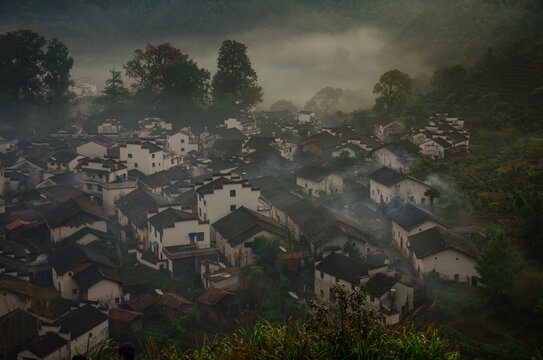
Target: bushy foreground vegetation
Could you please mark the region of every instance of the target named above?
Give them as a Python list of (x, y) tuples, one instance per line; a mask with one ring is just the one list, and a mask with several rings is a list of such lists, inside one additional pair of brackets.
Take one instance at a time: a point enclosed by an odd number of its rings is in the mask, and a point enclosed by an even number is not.
[[(193, 350), (182, 352), (174, 347), (159, 349), (151, 338), (145, 345), (145, 352), (137, 355), (137, 359), (166, 359), (170, 360), (185, 359), (345, 359), (349, 358), (368, 359), (457, 359), (461, 355), (453, 349), (448, 341), (441, 339), (435, 329), (428, 329), (422, 332), (407, 326), (395, 329), (381, 324), (378, 320), (376, 313), (365, 310), (362, 306), (367, 294), (364, 290), (354, 291), (346, 291), (342, 286), (335, 286), (336, 300), (335, 309), (330, 309), (328, 305), (315, 302), (312, 306), (313, 312), (306, 324), (292, 320), (280, 325), (273, 325), (265, 321), (257, 324), (249, 330), (242, 329), (219, 341), (213, 341)], [(116, 356), (111, 353), (110, 346), (106, 345), (89, 355), (92, 359), (112, 359)]]

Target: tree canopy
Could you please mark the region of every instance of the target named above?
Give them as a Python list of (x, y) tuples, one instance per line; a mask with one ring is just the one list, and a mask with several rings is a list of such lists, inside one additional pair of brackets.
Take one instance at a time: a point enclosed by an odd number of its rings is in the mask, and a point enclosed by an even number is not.
[[(70, 73), (73, 63), (67, 48), (63, 43), (56, 39), (48, 41), (42, 36), (32, 30), (17, 30), (0, 35), (0, 109), (0, 117), (9, 123), (17, 122), (18, 126), (21, 126), (21, 121), (31, 121), (33, 126), (49, 127), (57, 125), (59, 121), (65, 120), (67, 115), (64, 111), (72, 95), (68, 88), (72, 85)], [(48, 120), (46, 124), (42, 122)], [(42, 123), (34, 123), (38, 121)]]
[(410, 76), (396, 69), (385, 72), (380, 78), (379, 82), (374, 85), (373, 93), (379, 95), (375, 101), (375, 110), (379, 113), (383, 113), (389, 115), (399, 113), (403, 108), (411, 92), (411, 80)]
[(214, 104), (229, 110), (247, 110), (261, 102), (263, 95), (262, 89), (257, 82), (257, 75), (247, 54), (247, 46), (234, 40), (225, 40), (220, 48), (217, 63), (217, 71), (212, 80)]

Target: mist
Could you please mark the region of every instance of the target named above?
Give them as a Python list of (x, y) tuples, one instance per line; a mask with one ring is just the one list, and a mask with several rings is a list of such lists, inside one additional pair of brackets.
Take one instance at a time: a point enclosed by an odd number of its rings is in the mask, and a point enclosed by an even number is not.
[(290, 100), (302, 108), (307, 100), (323, 87), (330, 86), (354, 91), (357, 95), (341, 104), (341, 110), (347, 111), (373, 106), (373, 98), (372, 89), (380, 74), (394, 67), (411, 74), (431, 71), (431, 67), (425, 62), (425, 54), (419, 51), (394, 53), (388, 45), (390, 40), (386, 32), (374, 27), (355, 27), (339, 32), (307, 32), (301, 33), (294, 30), (269, 28), (257, 29), (245, 32), (202, 36), (176, 36), (153, 38), (143, 41), (123, 41), (120, 45), (98, 51), (88, 51), (76, 45), (71, 52), (75, 60), (72, 75), (74, 79), (89, 78), (96, 82), (98, 89), (102, 89), (111, 69), (122, 69), (123, 64), (132, 58), (134, 49), (144, 48), (147, 42), (154, 44), (169, 42), (195, 60), (201, 66), (215, 73), (218, 50), (223, 40), (232, 39), (245, 43), (248, 47), (248, 54), (258, 75), (260, 84), (264, 90), (264, 100), (260, 107), (266, 109), (275, 102), (282, 99)]

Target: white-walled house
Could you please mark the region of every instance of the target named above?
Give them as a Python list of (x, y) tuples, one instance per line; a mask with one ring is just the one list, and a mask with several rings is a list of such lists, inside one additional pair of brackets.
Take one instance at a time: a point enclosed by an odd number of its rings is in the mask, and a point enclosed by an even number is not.
[(421, 155), (435, 159), (441, 159), (445, 157), (445, 150), (451, 147), (452, 145), (440, 137), (435, 137), (422, 142), (419, 146), (421, 149)]
[(230, 117), (225, 120), (224, 123), (227, 129), (235, 128), (242, 132), (246, 136), (256, 135), (260, 133), (260, 129), (257, 127), (256, 120), (248, 117), (243, 116), (236, 118)]
[(406, 130), (406, 126), (402, 122), (398, 121), (392, 121), (390, 122), (386, 122), (378, 123), (374, 125), (374, 136), (382, 142), (386, 142), (390, 140), (392, 136), (397, 135), (403, 134)]
[(433, 227), (433, 228), (420, 232), (408, 237), (408, 243), (409, 255), (415, 269), (421, 276), (433, 271), (442, 279), (452, 280), (473, 285), (477, 285), (477, 279), (479, 275), (475, 268), (476, 263), (479, 256), (479, 251), (470, 240), (439, 227)]
[(165, 169), (164, 162), (164, 152), (162, 148), (148, 141), (141, 142), (129, 143), (120, 145), (120, 161), (127, 166), (128, 170), (135, 169), (146, 175), (148, 175)]
[(69, 336), (70, 344), (70, 357), (78, 353), (84, 353), (88, 347), (90, 351), (94, 350), (109, 338), (109, 323), (107, 315), (91, 305), (87, 305), (74, 310), (53, 323), (52, 326), (59, 328), (59, 334), (65, 334)]
[(407, 203), (390, 213), (388, 217), (391, 221), (392, 226), (392, 237), (395, 245), (405, 256), (409, 257), (410, 255), (408, 247), (408, 238), (411, 236), (435, 227), (445, 227), (443, 223), (427, 212), (409, 203)]
[(392, 273), (388, 272), (377, 272), (364, 284), (369, 295), (365, 302), (366, 308), (373, 310), (378, 311), (381, 320), (384, 324), (393, 325), (399, 322), (402, 317), (413, 311), (414, 286), (400, 281), (394, 277)]
[(432, 205), (438, 203), (438, 198), (432, 198), (424, 194), (433, 187), (405, 174), (391, 168), (385, 166), (377, 170), (369, 175), (370, 183), (370, 199), (377, 205), (381, 203), (389, 203), (396, 199), (400, 199), (404, 201), (419, 205)]
[(52, 208), (46, 213), (44, 217), (50, 233), (51, 241), (55, 243), (59, 242), (65, 238), (86, 227), (105, 232), (107, 232), (107, 218), (100, 208), (88, 202), (70, 199)]
[(118, 135), (122, 129), (122, 125), (119, 120), (115, 119), (108, 119), (103, 122), (97, 126), (97, 131), (99, 134), (110, 135)]
[(177, 155), (186, 156), (189, 152), (194, 151), (198, 151), (198, 141), (191, 133), (189, 127), (178, 131), (172, 134), (168, 134), (166, 141), (167, 146), (167, 150)]
[(340, 176), (328, 170), (316, 165), (305, 165), (296, 172), (296, 184), (304, 189), (304, 191), (310, 195), (319, 197), (322, 194), (332, 195), (331, 194), (343, 193), (343, 178)]
[(217, 247), (222, 254), (227, 258), (231, 265), (239, 268), (243, 268), (252, 265), (254, 261), (254, 257), (252, 249), (256, 237), (263, 236), (269, 240), (287, 241), (288, 237), (288, 232), (284, 227), (272, 219), (242, 206), (219, 220), (213, 223), (212, 228), (215, 238)]
[(312, 123), (316, 121), (316, 117), (315, 112), (302, 110), (302, 111), (299, 112), (297, 118), (299, 124), (305, 124)]
[(26, 345), (24, 347), (17, 355), (17, 360), (68, 360), (71, 358), (70, 353), (70, 348), (69, 335), (59, 333), (50, 331), (43, 335), (39, 336)]
[(116, 142), (107, 138), (102, 136), (94, 138), (90, 141), (78, 146), (76, 149), (76, 152), (81, 155), (90, 158), (105, 158), (108, 154), (108, 149), (111, 149), (117, 146)]
[(206, 251), (197, 251), (209, 249), (211, 245), (209, 222), (199, 220), (197, 215), (171, 207), (160, 208), (158, 213), (148, 215), (148, 238), (150, 245), (150, 250), (158, 260), (157, 263), (164, 263), (164, 268), (168, 269), (173, 277), (181, 276), (187, 266), (194, 266), (194, 258), (199, 255), (202, 256), (209, 253)]
[(399, 322), (401, 316), (405, 315), (413, 310), (413, 287), (398, 281), (394, 278), (395, 271), (388, 268), (388, 265), (374, 266), (345, 255), (337, 253), (331, 253), (315, 264), (314, 287), (316, 296), (321, 301), (333, 303), (335, 298), (333, 288), (336, 284), (343, 285), (347, 291), (359, 290), (364, 285), (370, 294), (364, 304), (367, 309), (378, 311), (383, 322), (387, 324), (394, 324)]
[(113, 307), (122, 302), (124, 296), (121, 282), (117, 277), (114, 271), (115, 265), (106, 256), (77, 243), (73, 243), (65, 247), (57, 249), (51, 256), (52, 275), (53, 285), (62, 298), (74, 300), (87, 300), (99, 302), (103, 306), (108, 307)]
[(381, 147), (376, 149), (371, 153), (374, 160), (383, 166), (387, 166), (402, 172), (408, 172), (411, 166), (420, 159), (418, 153), (420, 149), (418, 146), (407, 140), (402, 140), (397, 142), (384, 145)]
[(198, 199), (198, 216), (200, 220), (209, 221), (212, 223), (220, 219), (231, 212), (242, 206), (252, 210), (257, 210), (258, 206), (258, 199), (260, 195), (260, 190), (252, 187), (248, 181), (234, 175), (226, 174), (227, 175), (213, 176), (213, 178), (205, 179), (203, 184), (196, 184), (195, 189)]
[(69, 171), (71, 172), (75, 171), (78, 164), (80, 160), (84, 158), (84, 156), (73, 152), (67, 151), (59, 151), (48, 157), (46, 161), (47, 168), (55, 172), (65, 172)]

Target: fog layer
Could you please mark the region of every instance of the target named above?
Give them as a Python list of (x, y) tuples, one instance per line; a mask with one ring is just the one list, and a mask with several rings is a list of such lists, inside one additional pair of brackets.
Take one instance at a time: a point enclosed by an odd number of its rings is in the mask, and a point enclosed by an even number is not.
[[(147, 39), (148, 42), (155, 44), (169, 42), (194, 59), (201, 66), (215, 73), (217, 54), (221, 42), (226, 39), (233, 39), (247, 44), (250, 59), (259, 77), (259, 82), (264, 90), (264, 101), (261, 108), (267, 108), (276, 101), (282, 99), (290, 100), (300, 107), (321, 88), (326, 86), (354, 90), (360, 95), (349, 104), (344, 104), (344, 110), (367, 107), (373, 104), (372, 88), (381, 73), (392, 68), (397, 68), (412, 75), (421, 72), (431, 71), (431, 67), (426, 67), (423, 53), (418, 52), (406, 53), (393, 53), (387, 45), (389, 40), (384, 32), (371, 27), (358, 27), (331, 34), (322, 32), (300, 33), (283, 29), (262, 29), (239, 33), (208, 36), (187, 36)], [(145, 41), (139, 42), (123, 42), (102, 51), (86, 51), (77, 45), (72, 52), (75, 62), (72, 74), (74, 79), (85, 77), (94, 80), (101, 90), (111, 68), (121, 69), (123, 64), (131, 58), (134, 50), (145, 46)]]

